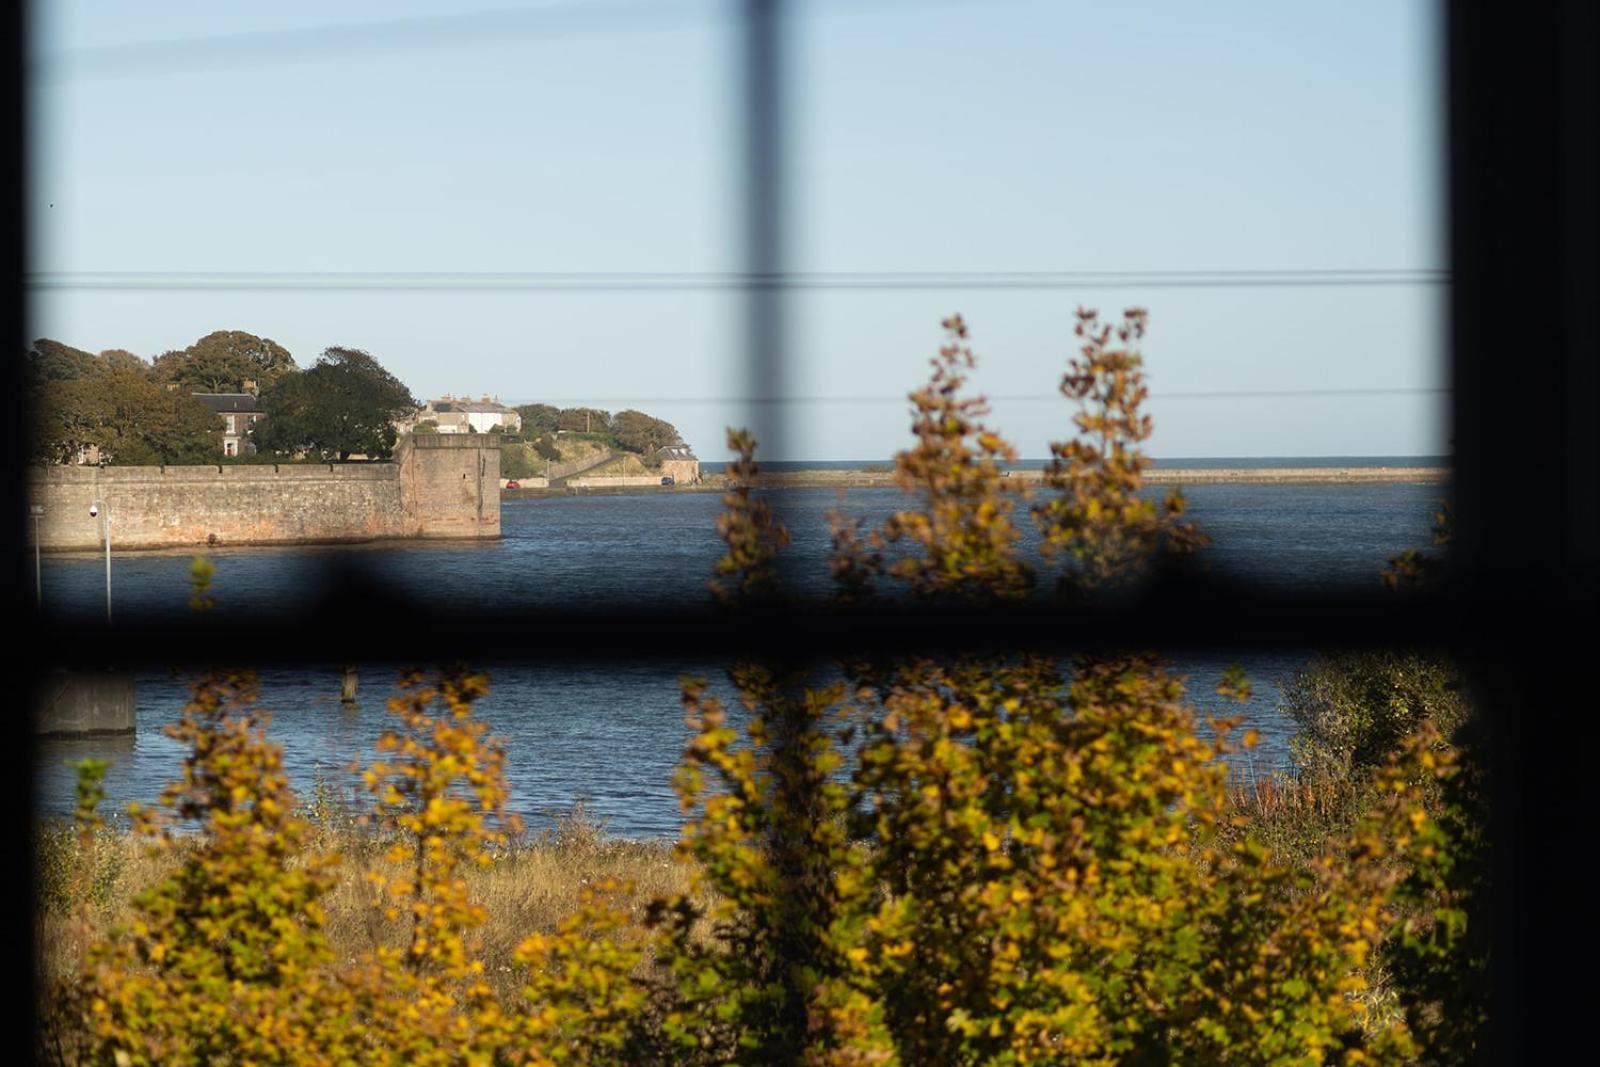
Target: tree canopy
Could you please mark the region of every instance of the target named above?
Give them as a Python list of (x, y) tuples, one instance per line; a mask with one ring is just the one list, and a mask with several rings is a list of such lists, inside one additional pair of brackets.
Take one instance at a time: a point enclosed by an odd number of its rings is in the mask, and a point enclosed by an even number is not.
[(611, 430), (611, 413), (601, 409), (579, 407), (560, 410), (557, 428), (564, 431), (606, 433)]
[(246, 382), (255, 382), (258, 388), (264, 391), (298, 369), (292, 355), (275, 341), (237, 330), (221, 330), (206, 335), (184, 350), (166, 352), (154, 360), (154, 371), (162, 382), (175, 382), (188, 391), (220, 393), (244, 391)]
[(630, 409), (617, 413), (611, 420), (611, 433), (618, 447), (631, 452), (648, 453), (683, 443), (680, 434), (672, 424), (639, 411)]
[(314, 366), (303, 372), (284, 376), (263, 392), (261, 401), (266, 417), (254, 430), (253, 439), (257, 449), (287, 456), (307, 455), (344, 461), (357, 454), (376, 459), (391, 456), (398, 438), (394, 420), (415, 410), (417, 405), (408, 388), (363, 350), (330, 346)]
[(152, 369), (150, 364), (135, 354), (123, 349), (109, 349), (97, 354), (48, 338), (40, 338), (34, 342), (24, 355), (30, 386), (35, 389), (43, 388), (49, 383), (98, 377), (113, 371), (120, 371), (148, 377)]
[(66, 381), (89, 376), (93, 371), (96, 358), (92, 353), (48, 338), (42, 338), (35, 341), (25, 355), (29, 376), (35, 385), (45, 382)]
[(202, 463), (213, 461), (219, 449), (222, 418), (184, 392), (170, 390), (151, 380), (148, 374), (128, 367), (111, 367), (91, 376), (52, 382), (49, 388), (36, 391), (33, 407), (33, 458), (52, 463), (75, 463), (84, 449), (97, 445), (102, 461), (122, 465)]
[(531, 435), (555, 430), (559, 428), (561, 410), (553, 405), (536, 403), (520, 405), (515, 408), (522, 421), (521, 428), (523, 432)]

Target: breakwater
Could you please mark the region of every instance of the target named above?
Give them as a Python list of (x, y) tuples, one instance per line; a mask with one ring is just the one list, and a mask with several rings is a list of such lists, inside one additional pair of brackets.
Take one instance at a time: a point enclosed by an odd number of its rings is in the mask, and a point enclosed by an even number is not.
[[(1327, 467), (1156, 468), (1144, 472), (1145, 485), (1160, 487), (1196, 485), (1246, 485), (1445, 484), (1449, 479), (1448, 467), (1351, 466)], [(756, 484), (767, 489), (868, 488), (891, 488), (896, 485), (893, 471), (886, 469), (813, 469), (762, 473)], [(728, 483), (724, 474), (705, 474), (699, 483), (660, 487), (658, 478), (618, 478), (590, 477), (569, 481), (565, 487), (510, 489), (506, 495), (513, 498), (535, 498), (568, 492), (613, 493), (628, 491), (693, 492), (722, 492)], [(1006, 478), (1020, 487), (1039, 484), (1045, 473), (1037, 468), (1006, 471)]]
[(402, 439), (392, 462), (129, 467), (52, 466), (29, 470), (29, 503), (42, 510), (38, 526), (39, 545), (46, 551), (93, 551), (104, 546), (104, 521), (109, 514), (113, 550), (242, 545), (345, 543), (414, 538), (499, 538), (500, 531), (499, 448), (489, 435), (427, 435)]

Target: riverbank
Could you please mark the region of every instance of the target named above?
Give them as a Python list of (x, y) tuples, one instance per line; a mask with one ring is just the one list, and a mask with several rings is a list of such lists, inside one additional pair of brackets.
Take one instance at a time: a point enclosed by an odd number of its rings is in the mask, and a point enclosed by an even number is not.
[[(1449, 481), (1449, 468), (1441, 467), (1352, 466), (1348, 467), (1307, 467), (1171, 468), (1147, 470), (1143, 479), (1147, 485), (1162, 487), (1220, 484), (1250, 485), (1443, 484)], [(893, 471), (881, 468), (853, 470), (817, 469), (765, 473), (756, 481), (759, 487), (769, 489), (827, 488), (831, 489), (890, 488), (896, 484)], [(535, 499), (553, 495), (580, 494), (608, 495), (659, 492), (724, 492), (727, 482), (725, 474), (709, 474), (695, 485), (653, 486), (597, 484), (603, 479), (588, 478), (584, 485), (565, 488), (504, 490), (506, 499)], [(1039, 484), (1045, 472), (1037, 469), (1007, 471), (1007, 478), (1019, 487)]]
[[(499, 999), (515, 1003), (524, 984), (515, 949), (532, 933), (551, 933), (580, 910), (590, 887), (611, 884), (621, 888), (608, 900), (630, 915), (632, 932), (644, 936), (650, 902), (693, 892), (697, 866), (676, 840), (636, 840), (613, 836), (580, 805), (569, 810), (544, 831), (513, 840), (488, 866), (466, 865), (460, 875), (473, 902), (483, 908), (479, 956), (489, 965), (485, 976)], [(155, 849), (120, 820), (91, 834), (87, 846), (70, 823), (57, 819), (35, 825), (36, 961), (47, 996), (44, 1011), (57, 1008), (48, 998), (80, 971), (87, 944), (136, 919), (134, 899), (171, 876), (196, 838), (181, 833), (173, 846)], [(335, 959), (353, 960), (401, 942), (407, 933), (404, 919), (379, 915), (374, 908), (370, 878), (403, 875), (386, 852), (389, 841), (360, 823), (357, 811), (319, 791), (308, 799), (303, 813), (311, 824), (306, 854), (338, 857), (330, 889), (323, 899), (325, 932)], [(1234, 783), (1225, 795), (1231, 818), (1223, 822), (1224, 841), (1252, 838), (1269, 845), (1280, 861), (1297, 866), (1313, 862), (1331, 837), (1348, 832), (1362, 809), (1362, 786), (1344, 780), (1302, 780), (1289, 775)], [(75, 1019), (58, 1018), (57, 1025), (77, 1026)]]

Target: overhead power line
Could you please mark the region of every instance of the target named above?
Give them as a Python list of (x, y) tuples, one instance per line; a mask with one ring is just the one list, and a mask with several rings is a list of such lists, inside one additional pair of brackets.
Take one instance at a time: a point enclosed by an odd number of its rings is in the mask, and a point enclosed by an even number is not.
[[(316, 61), (344, 60), (386, 53), (505, 43), (520, 40), (563, 37), (587, 33), (648, 31), (701, 22), (731, 24), (740, 9), (733, 3), (669, 3), (665, 0), (593, 1), (481, 10), (439, 15), (226, 33), (207, 36), (67, 48), (36, 55), (29, 65), (29, 76), (47, 79), (99, 79), (166, 75)], [(835, 16), (918, 10), (933, 6), (965, 6), (994, 0), (843, 0), (837, 3), (794, 4), (794, 14)]]
[(209, 36), (82, 47), (43, 53), (30, 64), (30, 75), (48, 78), (109, 78), (168, 74), (320, 60), (342, 60), (397, 51), (499, 43), (527, 37), (562, 36), (583, 32), (651, 29), (707, 14), (705, 9), (650, 0), (646, 2), (566, 4), (461, 12), (442, 15), (219, 34)]
[(762, 274), (733, 272), (317, 272), (151, 271), (31, 272), (26, 285), (37, 290), (114, 291), (398, 291), (421, 292), (476, 291), (566, 291), (570, 292), (739, 291), (774, 288), (801, 291), (887, 291), (1259, 288), (1429, 287), (1449, 285), (1449, 271), (1435, 268), (1330, 269), (932, 272), (789, 272)]
[[(610, 406), (637, 404), (703, 406), (830, 405), (841, 406), (903, 404), (909, 402), (906, 395), (876, 395), (830, 396), (800, 395), (779, 397), (723, 396), (659, 396), (600, 396), (545, 398), (533, 402), (559, 407)], [(1430, 387), (1382, 387), (1203, 390), (1152, 392), (1152, 400), (1351, 398), (1398, 396), (1443, 395), (1452, 392), (1448, 386)], [(1015, 394), (1011, 395), (988, 395), (984, 398), (991, 403), (1062, 403), (1060, 394)]]

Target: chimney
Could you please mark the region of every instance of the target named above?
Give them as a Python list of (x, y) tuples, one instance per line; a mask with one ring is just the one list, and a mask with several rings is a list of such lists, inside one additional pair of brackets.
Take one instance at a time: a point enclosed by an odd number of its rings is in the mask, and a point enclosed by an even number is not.
[(248, 379), (243, 381), (243, 391), (254, 396), (259, 394), (258, 385), (256, 380)]

